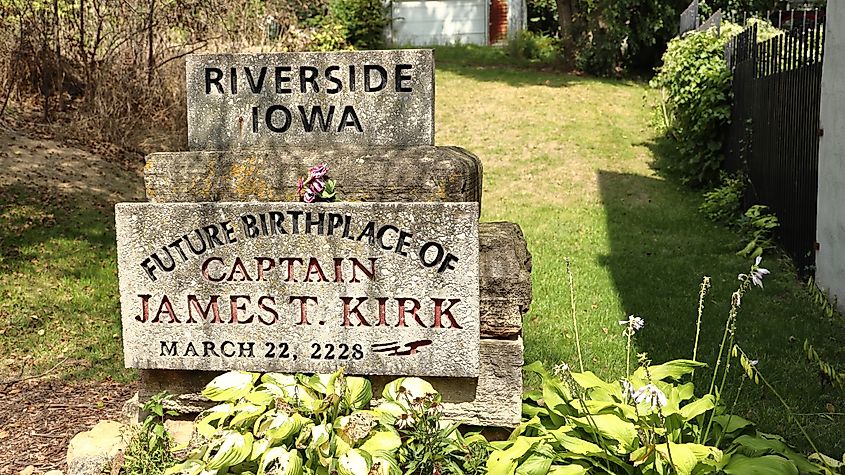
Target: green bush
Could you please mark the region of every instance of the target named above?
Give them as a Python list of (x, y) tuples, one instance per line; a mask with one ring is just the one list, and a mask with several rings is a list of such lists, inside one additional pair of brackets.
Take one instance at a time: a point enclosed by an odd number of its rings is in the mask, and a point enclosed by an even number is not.
[(347, 42), (356, 48), (363, 49), (375, 49), (384, 46), (384, 29), (389, 23), (389, 18), (387, 10), (381, 0), (332, 0), (329, 4), (329, 13), (343, 25)]
[(713, 30), (691, 33), (671, 41), (663, 58), (663, 63), (652, 82), (652, 86), (662, 90), (664, 120), (670, 134), (677, 142), (679, 154), (670, 166), (680, 173), (683, 181), (693, 185), (711, 184), (718, 178), (723, 158), (721, 151), (724, 133), (730, 121), (731, 106), (730, 73), (724, 58), (724, 48), (728, 35), (717, 36)]
[(540, 33), (535, 33), (523, 30), (509, 40), (507, 45), (508, 53), (512, 58), (533, 61), (537, 61), (547, 63), (552, 63), (557, 61), (559, 57), (559, 42), (556, 38)]
[(779, 227), (778, 217), (769, 211), (768, 207), (763, 205), (754, 205), (747, 210), (738, 222), (740, 228), (740, 232), (745, 236), (748, 241), (745, 247), (736, 254), (747, 257), (756, 257), (761, 255), (764, 251), (775, 247), (773, 236), (774, 231)]
[(526, 2), (527, 10), (527, 26), (529, 31), (552, 36), (556, 36), (559, 30), (558, 13), (556, 0), (529, 0)]
[(712, 221), (726, 225), (731, 225), (735, 224), (740, 215), (745, 184), (745, 180), (743, 176), (739, 175), (730, 175), (726, 173), (721, 173), (721, 184), (710, 191), (704, 194), (704, 200), (698, 209)]

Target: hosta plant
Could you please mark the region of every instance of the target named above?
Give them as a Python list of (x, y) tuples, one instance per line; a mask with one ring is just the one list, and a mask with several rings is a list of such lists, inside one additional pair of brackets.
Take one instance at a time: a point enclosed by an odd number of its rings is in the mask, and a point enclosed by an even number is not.
[[(540, 387), (527, 393), (523, 405), (524, 420), (507, 441), (490, 443), (496, 450), (490, 456), (487, 467), (491, 475), (578, 475), (590, 473), (627, 474), (729, 474), (832, 474), (843, 465), (819, 454), (806, 458), (791, 449), (780, 437), (758, 432), (752, 423), (730, 412), (721, 395), (727, 394), (726, 377), (732, 366), (741, 368), (743, 378), (733, 397), (734, 405), (746, 380), (767, 386), (784, 404), (785, 413), (801, 430), (813, 448), (812, 441), (786, 404), (757, 368), (757, 361), (749, 358), (739, 345), (736, 333), (736, 322), (743, 297), (754, 286), (762, 287), (762, 281), (769, 271), (762, 267), (759, 255), (747, 274), (739, 274), (739, 286), (732, 296), (731, 306), (709, 388), (702, 396), (697, 396), (691, 378), (696, 369), (707, 366), (698, 360), (698, 331), (691, 359), (652, 365), (645, 354), (638, 355), (639, 366), (631, 373), (629, 356), (624, 378), (617, 381), (606, 381), (587, 370), (574, 371), (563, 363), (550, 372), (539, 363), (526, 366), (525, 370), (540, 377)], [(619, 322), (625, 328), (629, 355), (634, 336), (646, 323), (641, 317), (632, 316)], [(706, 276), (701, 286), (698, 310), (699, 325), (710, 280)]]
[[(212, 380), (202, 392), (205, 397), (219, 403), (200, 414), (196, 419), (191, 444), (181, 449), (184, 460), (167, 470), (168, 474), (199, 474), (346, 475), (400, 475), (404, 473), (441, 473), (443, 467), (455, 467), (449, 473), (461, 473), (459, 462), (474, 449), (481, 436), (462, 437), (450, 426), (443, 426), (438, 418), (440, 397), (430, 384), (418, 378), (400, 378), (385, 386), (382, 403), (371, 409), (372, 387), (367, 379), (345, 375), (342, 369), (334, 373), (309, 376), (268, 373), (261, 375), (233, 370)], [(407, 468), (426, 468), (426, 472)]]

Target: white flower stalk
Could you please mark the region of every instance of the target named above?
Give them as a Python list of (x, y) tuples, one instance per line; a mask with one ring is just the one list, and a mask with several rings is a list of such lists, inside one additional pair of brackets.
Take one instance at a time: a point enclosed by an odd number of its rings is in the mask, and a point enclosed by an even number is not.
[(619, 324), (626, 327), (624, 334), (632, 335), (644, 327), (645, 323), (644, 319), (638, 316), (630, 315), (627, 320), (620, 320)]
[(759, 266), (762, 259), (759, 255), (755, 260), (755, 264), (752, 266), (751, 273), (751, 279), (753, 284), (763, 288), (763, 283), (762, 281), (764, 276), (770, 274), (770, 270), (760, 267)]
[(570, 372), (570, 368), (568, 364), (564, 363), (560, 363), (554, 367), (554, 374), (559, 378), (561, 378), (566, 374)]
[(668, 403), (668, 400), (665, 394), (653, 384), (650, 383), (638, 389), (633, 395), (634, 400), (636, 404), (646, 403), (650, 405), (652, 409), (665, 407)]
[(619, 381), (622, 387), (623, 396), (626, 400), (630, 398), (635, 398), (635, 391), (633, 385), (628, 381), (623, 379)]

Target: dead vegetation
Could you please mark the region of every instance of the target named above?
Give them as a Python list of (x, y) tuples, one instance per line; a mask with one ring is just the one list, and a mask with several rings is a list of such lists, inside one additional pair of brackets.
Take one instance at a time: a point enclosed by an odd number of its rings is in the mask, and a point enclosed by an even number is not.
[(111, 144), (139, 156), (157, 150), (183, 150), (185, 145), (184, 57), (194, 52), (217, 51), (239, 51), (258, 48), (280, 50), (307, 49), (326, 41), (327, 30), (322, 26), (310, 26), (307, 20), (324, 8), (326, 2), (233, 0), (0, 0), (0, 122), (23, 130), (46, 129), (57, 138)]

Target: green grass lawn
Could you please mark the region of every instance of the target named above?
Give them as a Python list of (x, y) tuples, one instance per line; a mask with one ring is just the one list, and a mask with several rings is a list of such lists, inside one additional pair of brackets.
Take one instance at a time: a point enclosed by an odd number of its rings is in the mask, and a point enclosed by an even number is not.
[[(655, 362), (692, 356), (698, 287), (703, 275), (713, 276), (713, 287), (706, 301), (700, 356), (705, 362), (714, 360), (738, 272), (747, 272), (751, 262), (734, 254), (741, 245), (740, 236), (707, 221), (697, 210), (701, 196), (664, 177), (653, 165), (662, 153), (671, 152), (650, 127), (652, 94), (643, 82), (588, 78), (531, 70), (494, 67), (497, 53), (487, 51), (477, 65), (458, 50), (438, 52), (436, 117), (437, 145), (459, 145), (478, 155), (484, 164), (483, 221), (506, 220), (521, 224), (533, 256), (534, 302), (523, 327), (527, 361), (577, 364), (564, 258), (571, 258), (575, 275), (576, 308), (586, 367), (607, 378), (621, 377), (625, 368), (625, 342), (618, 321), (634, 313), (648, 322), (635, 340), (636, 352), (647, 352)], [(60, 356), (71, 360), (58, 371), (69, 376), (131, 378), (134, 374), (121, 369), (112, 203), (83, 198), (45, 198), (26, 185), (0, 188), (0, 355), (0, 380), (25, 364), (27, 374), (48, 370)], [(737, 340), (798, 414), (822, 450), (839, 457), (845, 448), (845, 393), (824, 383), (802, 354), (802, 343), (808, 338), (823, 357), (842, 370), (845, 365), (845, 318), (828, 318), (814, 306), (786, 259), (766, 255), (762, 264), (772, 271), (763, 289), (755, 289), (743, 300), (737, 331)], [(807, 448), (774, 396), (747, 383), (737, 412), (759, 422), (764, 430), (783, 434), (792, 442)]]

